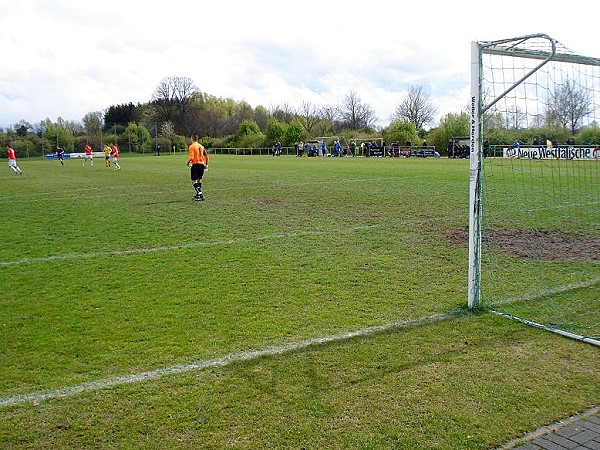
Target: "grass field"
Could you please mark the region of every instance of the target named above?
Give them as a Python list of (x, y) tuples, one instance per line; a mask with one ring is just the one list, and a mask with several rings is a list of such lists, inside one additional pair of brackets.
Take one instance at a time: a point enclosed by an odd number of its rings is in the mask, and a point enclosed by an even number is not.
[(184, 156), (138, 157), (123, 153), (120, 172), (108, 168), (97, 158), (94, 167), (83, 167), (80, 161), (18, 160), (25, 174), (15, 177), (6, 167), (0, 174), (0, 223), (4, 234), (0, 251), (0, 352), (0, 448), (340, 448), (494, 448), (526, 432), (600, 403), (600, 355), (598, 349), (493, 315), (466, 311), (467, 248), (448, 239), (449, 230), (464, 229), (468, 222), (468, 160), (213, 156), (202, 186), (208, 201), (195, 203)]

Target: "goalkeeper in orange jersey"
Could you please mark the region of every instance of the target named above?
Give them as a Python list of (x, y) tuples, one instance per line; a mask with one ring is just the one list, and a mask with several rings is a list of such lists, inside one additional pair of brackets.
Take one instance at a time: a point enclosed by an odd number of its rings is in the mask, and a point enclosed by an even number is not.
[(191, 135), (191, 143), (189, 146), (189, 156), (187, 160), (187, 164), (190, 168), (191, 183), (195, 191), (194, 200), (203, 202), (204, 198), (201, 185), (204, 172), (208, 169), (209, 157), (204, 147), (198, 141), (198, 135)]

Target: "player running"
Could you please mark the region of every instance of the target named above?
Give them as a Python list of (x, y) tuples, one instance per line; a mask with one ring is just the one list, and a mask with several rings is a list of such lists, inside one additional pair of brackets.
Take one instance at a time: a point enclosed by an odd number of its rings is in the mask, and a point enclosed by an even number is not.
[(84, 166), (85, 166), (87, 160), (88, 161), (90, 162), (90, 166), (93, 167), (93, 155), (91, 146), (90, 146), (86, 144), (84, 148), (85, 156), (84, 154), (83, 165)]
[(16, 160), (16, 155), (14, 149), (9, 145), (7, 145), (8, 163), (8, 167), (16, 174), (22, 175), (23, 171), (18, 167)]
[(119, 151), (116, 145), (113, 142), (111, 151), (113, 166), (114, 170), (119, 170), (122, 168), (121, 167), (118, 162), (119, 158)]
[(111, 154), (112, 150), (110, 146), (107, 144), (105, 144), (103, 150), (105, 158), (105, 165), (106, 167), (110, 167), (111, 163)]
[(56, 151), (56, 155), (61, 165), (64, 166), (64, 149), (63, 149), (59, 146), (57, 146)]

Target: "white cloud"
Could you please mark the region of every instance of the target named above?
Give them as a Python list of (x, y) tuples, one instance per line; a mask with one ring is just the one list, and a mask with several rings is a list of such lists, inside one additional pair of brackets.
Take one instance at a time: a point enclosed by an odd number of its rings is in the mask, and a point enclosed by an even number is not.
[[(22, 119), (35, 123), (46, 118), (79, 120), (89, 111), (99, 111), (116, 104), (147, 102), (161, 79), (167, 76), (190, 77), (203, 92), (267, 107), (285, 104), (298, 107), (304, 100), (321, 105), (338, 105), (351, 89), (374, 109), (382, 124), (386, 124), (410, 86), (421, 86), (430, 93), (440, 115), (461, 111), (468, 102), (470, 69), (470, 43), (474, 40), (490, 40), (541, 32), (545, 32), (582, 54), (593, 56), (596, 49), (589, 30), (595, 26), (592, 14), (578, 14), (577, 24), (557, 21), (556, 10), (565, 4), (554, 1), (546, 2), (544, 9), (513, 0), (508, 0), (490, 10), (474, 0), (451, 2), (423, 1), (410, 4), (377, 0), (320, 1), (312, 0), (290, 4), (266, 0), (251, 2), (224, 0), (207, 4), (173, 0), (163, 4), (110, 0), (87, 2), (72, 0), (14, 0), (0, 5), (0, 45), (3, 61), (0, 77), (0, 127), (11, 125)], [(579, 0), (573, 0), (568, 9), (585, 11), (590, 5)]]

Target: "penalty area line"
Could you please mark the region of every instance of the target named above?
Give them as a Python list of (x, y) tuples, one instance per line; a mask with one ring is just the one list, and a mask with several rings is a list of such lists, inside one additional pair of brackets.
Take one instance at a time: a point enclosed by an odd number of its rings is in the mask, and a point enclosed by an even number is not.
[(30, 402), (36, 404), (48, 400), (62, 398), (92, 391), (111, 388), (122, 385), (145, 382), (171, 375), (177, 375), (209, 368), (222, 367), (238, 362), (279, 355), (329, 343), (340, 342), (403, 328), (412, 328), (453, 318), (461, 315), (461, 310), (454, 310), (418, 319), (392, 323), (324, 337), (310, 339), (238, 353), (210, 359), (117, 377), (49, 390), (39, 391), (0, 399), (0, 408), (18, 405)]

